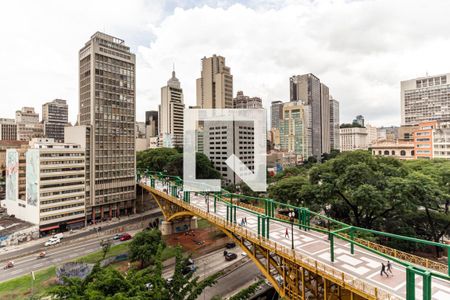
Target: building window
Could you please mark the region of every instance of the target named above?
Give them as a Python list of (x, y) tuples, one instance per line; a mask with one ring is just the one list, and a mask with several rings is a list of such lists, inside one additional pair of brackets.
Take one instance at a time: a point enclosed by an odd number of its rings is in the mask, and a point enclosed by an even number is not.
[(378, 152), (379, 155), (382, 155), (382, 151), (380, 149)]
[(405, 150), (401, 150), (400, 153), (401, 156), (406, 156), (406, 151)]
[(387, 150), (385, 150), (384, 153), (384, 155), (389, 155), (389, 151)]
[(396, 154), (394, 150), (392, 150), (391, 153), (393, 155), (395, 155)]

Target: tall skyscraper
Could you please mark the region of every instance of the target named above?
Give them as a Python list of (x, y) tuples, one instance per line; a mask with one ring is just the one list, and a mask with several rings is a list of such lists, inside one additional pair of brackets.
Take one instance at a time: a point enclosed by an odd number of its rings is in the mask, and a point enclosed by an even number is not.
[(44, 133), (45, 137), (49, 138), (53, 138), (55, 141), (62, 142), (64, 141), (64, 128), (68, 122), (68, 106), (66, 100), (58, 99), (43, 104), (42, 109), (42, 117), (44, 125)]
[(146, 111), (145, 114), (146, 138), (158, 136), (159, 132), (158, 126), (159, 120), (158, 115), (158, 111)]
[(308, 74), (292, 76), (290, 79), (290, 101), (301, 101), (306, 105), (310, 105), (311, 107), (312, 136), (311, 137), (312, 153), (316, 158), (320, 158), (321, 154), (330, 152), (330, 138), (329, 125), (330, 119), (329, 90), (327, 86), (320, 82), (319, 78), (309, 72)]
[(421, 122), (431, 121), (435, 120), (439, 121), (444, 120), (450, 120), (450, 73), (447, 74), (422, 77), (401, 82), (401, 125), (416, 125)]
[(180, 82), (175, 75), (175, 71), (172, 71), (172, 77), (168, 80), (167, 85), (161, 88), (161, 103), (159, 106), (159, 125), (160, 145), (166, 147), (182, 147), (183, 143), (183, 129), (184, 115), (183, 92), (181, 88)]
[(39, 123), (39, 114), (34, 111), (36, 110), (32, 107), (24, 107), (20, 110), (16, 111), (17, 136), (17, 140), (25, 141), (29, 141), (33, 138), (43, 137), (44, 133), (43, 124)]
[(225, 65), (225, 57), (214, 55), (208, 58), (204, 57), (202, 60), (202, 64), (201, 77), (197, 79), (196, 83), (197, 105), (201, 108), (207, 109), (212, 108), (233, 108), (233, 77), (230, 72), (230, 68)]
[(243, 92), (244, 91), (238, 91), (236, 96), (233, 100), (233, 107), (237, 109), (258, 109), (263, 108), (261, 98), (257, 97), (253, 97), (245, 96)]
[(86, 165), (89, 171), (86, 177), (86, 212), (88, 220), (134, 213), (136, 195), (135, 188), (135, 65), (135, 56), (121, 39), (97, 31), (79, 52), (80, 102), (79, 121), (81, 125), (86, 125), (86, 130), (90, 127), (87, 144)]
[(271, 128), (275, 128), (279, 129), (280, 125), (280, 120), (282, 119), (283, 113), (283, 102), (281, 101), (272, 101), (271, 106)]
[(0, 118), (0, 140), (17, 140), (17, 125), (14, 119), (2, 118)]
[(330, 103), (329, 101), (330, 107), (330, 149), (336, 149), (336, 150), (340, 149), (339, 127), (340, 123), (339, 112), (339, 102), (335, 99), (332, 98), (334, 97), (330, 97)]

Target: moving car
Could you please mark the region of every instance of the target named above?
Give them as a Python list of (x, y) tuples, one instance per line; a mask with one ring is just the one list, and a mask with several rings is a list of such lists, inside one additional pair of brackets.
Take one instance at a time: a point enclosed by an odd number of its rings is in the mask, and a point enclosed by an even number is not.
[(114, 234), (113, 240), (119, 240), (122, 235), (123, 234), (116, 234), (115, 236)]
[(196, 268), (197, 269), (195, 265), (193, 264), (186, 266), (182, 271), (182, 275), (187, 275), (187, 274), (195, 272)]
[(126, 233), (125, 233), (121, 235), (119, 239), (120, 241), (124, 241), (129, 240), (132, 238), (130, 234)]
[(54, 235), (53, 234), (53, 238), (63, 239), (64, 237), (63, 233), (58, 233)]
[(47, 242), (45, 242), (44, 246), (48, 246), (55, 245), (60, 243), (60, 239), (59, 238), (55, 238), (54, 237), (50, 238)]
[(229, 242), (226, 244), (226, 248), (229, 249), (236, 247), (236, 244), (233, 242)]
[(227, 254), (225, 256), (225, 260), (227, 261), (231, 261), (237, 258), (237, 255), (236, 254), (231, 252), (227, 252)]

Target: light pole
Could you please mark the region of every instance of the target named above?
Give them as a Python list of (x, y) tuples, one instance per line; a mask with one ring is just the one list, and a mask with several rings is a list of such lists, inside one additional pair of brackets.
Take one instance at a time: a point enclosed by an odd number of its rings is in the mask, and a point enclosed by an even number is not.
[(294, 250), (294, 240), (293, 229), (295, 213), (293, 210), (291, 210), (288, 215), (290, 219), (291, 225), (291, 238), (292, 242), (291, 249)]
[(207, 213), (209, 213), (209, 193), (208, 191), (205, 195), (207, 204)]

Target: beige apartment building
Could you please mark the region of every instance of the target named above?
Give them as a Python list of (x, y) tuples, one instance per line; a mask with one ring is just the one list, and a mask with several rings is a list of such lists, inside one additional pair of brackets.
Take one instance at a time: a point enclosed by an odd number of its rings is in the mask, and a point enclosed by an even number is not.
[(34, 111), (36, 110), (32, 107), (24, 107), (20, 110), (16, 111), (17, 136), (17, 140), (24, 141), (31, 141), (32, 138), (38, 138), (44, 136), (44, 125), (39, 122), (39, 114)]
[(403, 160), (408, 160), (415, 159), (414, 154), (415, 156), (414, 149), (414, 143), (411, 141), (407, 141), (398, 140), (394, 141), (381, 141), (374, 143), (371, 147), (372, 155), (381, 156), (392, 157)]
[(13, 141), (17, 140), (17, 125), (14, 119), (2, 118), (0, 118), (0, 140), (3, 141)]
[(196, 80), (197, 106), (204, 109), (217, 108), (217, 109), (224, 108), (233, 108), (233, 77), (230, 72), (230, 68), (225, 65), (225, 57), (214, 55), (208, 58), (204, 57), (202, 60), (202, 64), (201, 77)]
[(86, 190), (87, 216), (88, 222), (135, 212), (136, 195), (135, 186), (135, 89), (135, 56), (123, 40), (97, 31), (79, 52), (79, 80), (80, 98), (79, 125), (86, 125), (85, 129), (89, 131), (87, 144), (87, 161)]
[(20, 166), (20, 153), (15, 149), (8, 149), (6, 156), (7, 170), (6, 197), (4, 204), (9, 214), (13, 214), (18, 218), (38, 225), (41, 235), (57, 231), (85, 226), (85, 150), (80, 145), (57, 143), (52, 139), (39, 138), (31, 141), (25, 155), (26, 159), (26, 197), (22, 197), (18, 183), (20, 179), (20, 171), (17, 166)]
[(442, 74), (440, 75), (426, 76), (404, 81), (401, 82), (401, 125), (416, 125), (421, 122), (431, 121), (450, 120), (450, 74)]

